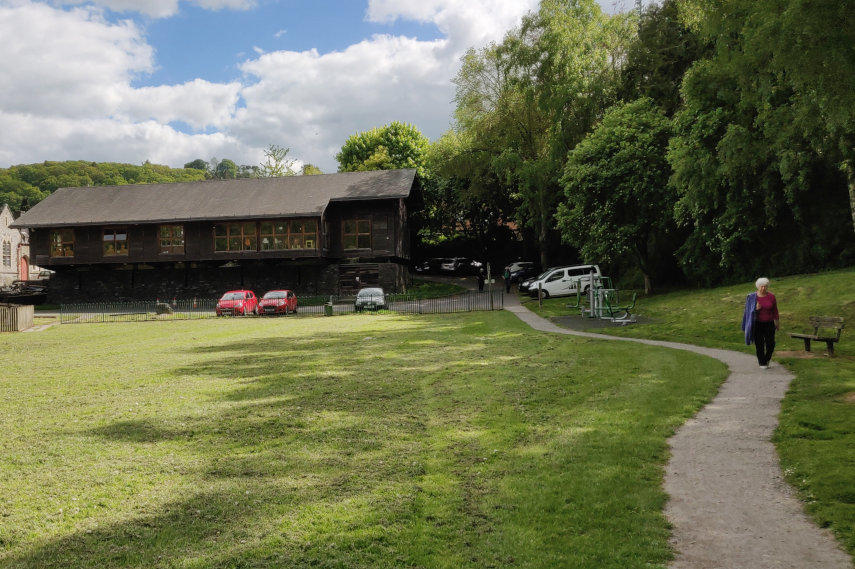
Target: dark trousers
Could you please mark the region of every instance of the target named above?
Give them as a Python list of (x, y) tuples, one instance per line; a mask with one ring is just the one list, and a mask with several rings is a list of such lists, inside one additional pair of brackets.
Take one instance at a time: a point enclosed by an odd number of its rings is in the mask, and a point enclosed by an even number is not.
[(775, 322), (754, 322), (754, 341), (759, 365), (768, 365), (773, 353), (775, 345)]

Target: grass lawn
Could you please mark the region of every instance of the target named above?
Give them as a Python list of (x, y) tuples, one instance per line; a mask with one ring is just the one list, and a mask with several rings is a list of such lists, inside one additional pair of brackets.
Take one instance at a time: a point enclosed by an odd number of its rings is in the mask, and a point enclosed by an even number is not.
[(727, 372), (721, 363), (687, 352), (550, 335), (533, 331), (507, 312), (403, 317), (393, 315), (209, 320), (53, 326), (44, 332), (2, 335), (0, 498), (0, 567), (9, 568), (410, 567), (414, 568), (555, 567), (639, 568), (664, 567), (670, 557), (661, 485), (669, 435), (713, 395)]
[[(799, 491), (808, 511), (821, 526), (830, 528), (849, 552), (855, 556), (855, 334), (855, 268), (824, 273), (776, 278), (772, 274), (770, 290), (777, 296), (781, 318), (781, 331), (778, 335), (775, 360), (789, 367), (796, 376), (784, 401), (775, 440), (787, 480)], [(638, 301), (636, 312), (644, 317), (643, 323), (622, 327), (595, 330), (609, 334), (669, 340), (754, 353), (754, 346), (745, 346), (740, 325), (746, 294), (754, 290), (753, 281), (742, 285), (706, 290), (683, 291), (643, 298)], [(813, 343), (811, 354), (805, 353), (802, 340), (790, 338), (788, 332), (811, 332), (808, 321), (810, 315), (841, 316), (846, 319), (846, 325), (833, 357), (825, 356), (825, 343)], [(539, 310), (536, 301), (525, 301), (527, 306), (545, 316), (560, 316), (568, 313), (567, 299), (548, 299)]]

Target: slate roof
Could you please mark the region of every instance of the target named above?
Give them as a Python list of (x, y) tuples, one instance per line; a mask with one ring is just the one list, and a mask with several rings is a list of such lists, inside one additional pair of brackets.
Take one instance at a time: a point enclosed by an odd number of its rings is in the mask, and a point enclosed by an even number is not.
[(272, 218), (304, 216), (321, 216), (331, 202), (408, 198), (416, 185), (414, 169), (343, 173), (259, 179), (222, 180), (182, 183), (60, 188), (16, 219), (11, 226), (33, 228), (90, 225), (159, 223), (207, 220)]

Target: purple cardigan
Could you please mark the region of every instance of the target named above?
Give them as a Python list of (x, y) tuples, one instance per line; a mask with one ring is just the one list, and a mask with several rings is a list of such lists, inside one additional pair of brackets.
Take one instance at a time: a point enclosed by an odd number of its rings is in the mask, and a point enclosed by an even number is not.
[(753, 343), (753, 329), (756, 318), (756, 311), (757, 293), (754, 292), (747, 295), (742, 322), (742, 329), (744, 332), (746, 345), (749, 345)]

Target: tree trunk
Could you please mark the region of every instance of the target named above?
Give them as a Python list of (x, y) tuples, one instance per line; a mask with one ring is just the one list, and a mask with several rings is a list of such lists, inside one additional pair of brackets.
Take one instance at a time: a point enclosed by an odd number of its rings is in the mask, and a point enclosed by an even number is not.
[(650, 276), (647, 272), (643, 272), (645, 292), (645, 295), (650, 295), (653, 291), (653, 287), (652, 280)]
[(538, 240), (540, 249), (540, 258), (542, 270), (546, 270), (550, 265), (548, 261), (549, 239), (549, 229), (551, 218), (550, 212), (547, 211), (546, 204), (546, 200), (544, 195), (545, 191), (542, 188), (538, 190), (538, 195), (540, 204), (538, 236)]
[(850, 209), (853, 225), (853, 231), (855, 231), (855, 170), (850, 160), (844, 160), (841, 167), (846, 175), (849, 195)]

